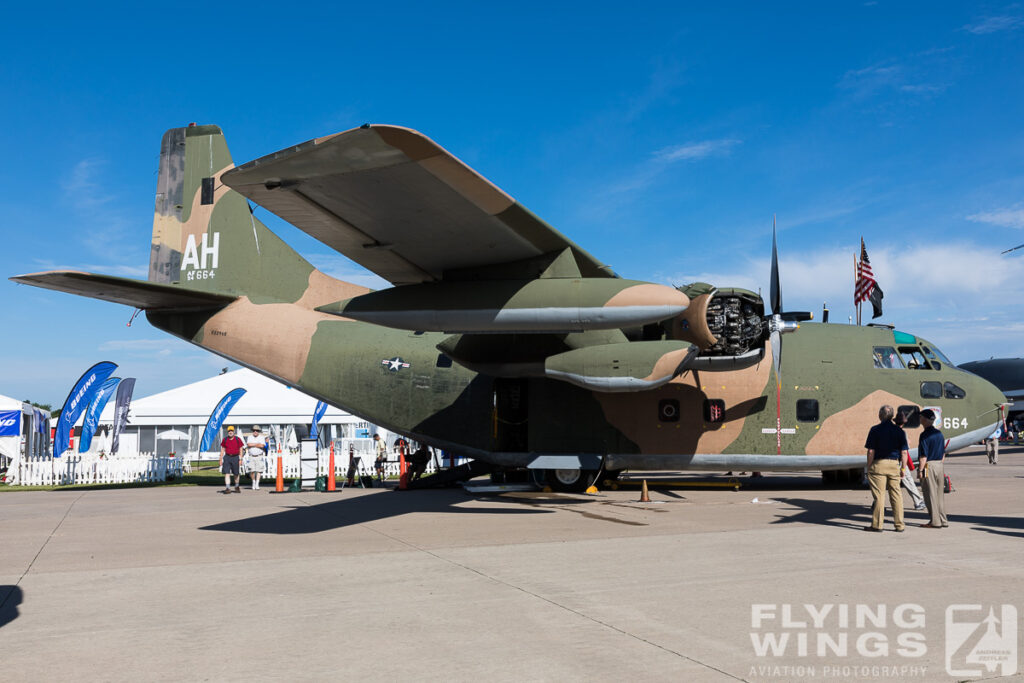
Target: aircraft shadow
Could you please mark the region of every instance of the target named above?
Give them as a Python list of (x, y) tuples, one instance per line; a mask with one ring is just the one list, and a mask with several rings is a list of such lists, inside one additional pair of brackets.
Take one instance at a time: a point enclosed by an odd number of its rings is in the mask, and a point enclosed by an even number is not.
[[(516, 514), (549, 514), (555, 511), (520, 505), (515, 507), (496, 509), (478, 509), (459, 507), (459, 503), (473, 500), (460, 491), (444, 491), (429, 490), (383, 493), (342, 499), (305, 506), (297, 505), (285, 510), (249, 518), (200, 527), (201, 530), (267, 534), (311, 534), (389, 518), (411, 513), (434, 512), (493, 515)], [(502, 502), (517, 502), (502, 497)], [(287, 497), (282, 502), (287, 503)]]
[(18, 585), (0, 585), (0, 629), (21, 615), (17, 606), (23, 602), (23, 591)]
[[(871, 523), (871, 505), (793, 498), (776, 498), (780, 502), (799, 509), (795, 514), (782, 515), (771, 524), (799, 523), (854, 528), (860, 528)], [(1001, 531), (997, 529), (1024, 530), (1024, 518), (1018, 517), (948, 514), (950, 524), (973, 525), (971, 529), (1004, 535), (1024, 537), (1024, 533), (1013, 531)], [(904, 507), (904, 518), (908, 526), (927, 522), (929, 518), (927, 511), (919, 511)], [(891, 511), (886, 507), (886, 524), (891, 525)]]

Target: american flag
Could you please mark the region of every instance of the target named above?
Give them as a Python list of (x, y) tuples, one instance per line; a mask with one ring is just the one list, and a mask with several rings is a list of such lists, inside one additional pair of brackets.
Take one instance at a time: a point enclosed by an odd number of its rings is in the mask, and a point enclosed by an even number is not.
[(877, 284), (873, 277), (873, 271), (866, 250), (864, 242), (862, 237), (860, 260), (858, 264), (858, 276), (855, 291), (855, 304), (861, 303), (867, 300), (872, 290)]
[(882, 306), (881, 302), (884, 295), (873, 276), (871, 264), (862, 237), (860, 258), (857, 268), (857, 279), (855, 287), (855, 304), (859, 304), (870, 299), (873, 309), (873, 319), (882, 316)]

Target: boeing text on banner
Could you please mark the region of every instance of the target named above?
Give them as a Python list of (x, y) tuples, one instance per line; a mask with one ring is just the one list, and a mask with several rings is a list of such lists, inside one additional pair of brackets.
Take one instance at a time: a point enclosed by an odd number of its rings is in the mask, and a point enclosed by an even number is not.
[(75, 424), (87, 407), (96, 393), (117, 367), (115, 363), (105, 361), (96, 364), (87, 370), (73, 387), (65, 402), (58, 420), (53, 447), (53, 456), (58, 457), (69, 448), (69, 438)]
[(125, 378), (118, 386), (115, 404), (114, 417), (111, 439), (111, 453), (117, 453), (119, 445), (119, 437), (128, 421), (128, 417), (130, 405), (135, 383), (135, 378)]
[(0, 411), (0, 436), (19, 436), (21, 433), (21, 410), (10, 410), (8, 411)]
[(78, 450), (80, 454), (90, 450), (92, 438), (98, 426), (101, 413), (120, 382), (120, 378), (111, 377), (104, 382), (90, 403), (83, 421), (81, 436)]
[(218, 403), (212, 412), (204, 431), (199, 450), (203, 452), (209, 451), (213, 445), (214, 440), (224, 420), (229, 413), (231, 409), (246, 392), (245, 388), (236, 388), (226, 394)]

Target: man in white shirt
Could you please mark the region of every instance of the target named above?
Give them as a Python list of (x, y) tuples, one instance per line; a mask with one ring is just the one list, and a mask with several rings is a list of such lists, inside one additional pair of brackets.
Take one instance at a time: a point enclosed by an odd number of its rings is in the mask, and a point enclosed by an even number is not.
[(246, 447), (249, 458), (249, 472), (252, 483), (252, 490), (259, 490), (260, 477), (266, 468), (266, 460), (267, 444), (266, 437), (262, 436), (260, 426), (254, 424), (251, 434), (246, 437)]

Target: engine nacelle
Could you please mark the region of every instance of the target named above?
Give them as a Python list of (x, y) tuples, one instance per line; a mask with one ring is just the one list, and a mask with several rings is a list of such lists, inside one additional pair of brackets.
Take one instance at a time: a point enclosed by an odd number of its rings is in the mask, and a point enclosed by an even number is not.
[(697, 355), (698, 348), (687, 342), (670, 340), (664, 341), (630, 342), (592, 346), (571, 350), (548, 357), (544, 362), (544, 375), (549, 378), (562, 380), (590, 390), (604, 392), (631, 392), (651, 389), (664, 385), (687, 369), (688, 365)]
[(685, 311), (690, 302), (686, 294), (668, 286), (616, 278), (545, 278), (528, 280), (442, 282), (399, 286), (322, 306), (315, 310), (397, 329), (456, 333), (550, 333), (613, 329), (649, 324), (672, 318)]

